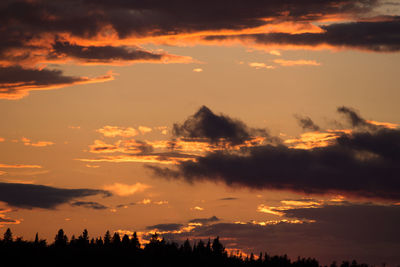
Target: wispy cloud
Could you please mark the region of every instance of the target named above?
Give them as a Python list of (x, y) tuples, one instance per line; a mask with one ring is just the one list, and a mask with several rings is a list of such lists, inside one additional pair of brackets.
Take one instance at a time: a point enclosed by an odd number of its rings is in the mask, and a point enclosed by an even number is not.
[(132, 137), (138, 135), (138, 131), (136, 129), (129, 127), (109, 126), (108, 125), (95, 131), (97, 131), (102, 134), (106, 137), (114, 137), (118, 136), (125, 137)]
[(256, 62), (252, 62), (248, 64), (251, 67), (258, 69), (275, 69), (275, 66), (265, 64), (265, 63)]
[(17, 164), (0, 164), (0, 168), (11, 169), (27, 169), (25, 168), (32, 169), (32, 168), (35, 169), (42, 168), (42, 166), (38, 165), (33, 165)]
[(302, 60), (304, 59), (296, 60), (291, 60), (279, 59), (275, 59), (273, 62), (280, 65), (285, 67), (298, 66), (319, 66), (322, 64), (320, 63), (319, 63), (314, 60)]
[(23, 137), (21, 140), (25, 146), (42, 147), (50, 146), (55, 144), (54, 142), (48, 141), (42, 141), (32, 142), (30, 139)]
[(11, 100), (20, 99), (28, 95), (30, 91), (37, 90), (50, 90), (80, 84), (86, 84), (110, 81), (114, 79), (112, 71), (107, 74), (93, 78), (84, 77), (66, 76), (59, 70), (38, 69), (30, 68), (25, 68), (18, 66), (10, 66), (8, 67), (0, 66), (0, 99), (9, 99)]

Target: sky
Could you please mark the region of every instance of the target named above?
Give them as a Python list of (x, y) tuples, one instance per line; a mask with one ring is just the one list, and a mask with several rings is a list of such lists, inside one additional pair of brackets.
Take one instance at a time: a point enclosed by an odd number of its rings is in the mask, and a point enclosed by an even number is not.
[(400, 1), (370, 0), (268, 0), (202, 1), (68, 0), (5, 0), (0, 3), (0, 205), (0, 231), (11, 228), (15, 235), (33, 241), (36, 232), (51, 243), (58, 229), (63, 228), (68, 236), (78, 236), (86, 227), (91, 237), (101, 236), (107, 231), (130, 234), (137, 231), (143, 243), (156, 231), (168, 239), (180, 242), (218, 237), (229, 251), (253, 252), (317, 258), (322, 264), (354, 259), (371, 264), (397, 266), (400, 262), (400, 116), (398, 77), (400, 73)]

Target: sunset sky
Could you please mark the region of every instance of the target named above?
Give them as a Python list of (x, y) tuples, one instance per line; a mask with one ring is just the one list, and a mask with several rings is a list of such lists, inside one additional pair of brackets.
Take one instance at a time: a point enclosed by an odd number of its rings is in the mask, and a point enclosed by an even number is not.
[(79, 235), (86, 227), (91, 237), (103, 236), (106, 230), (129, 234), (136, 230), (144, 243), (155, 230), (169, 240), (204, 240), (218, 236), (227, 249), (258, 253), (285, 254), (295, 260), (297, 256), (316, 257), (322, 264), (351, 259), (378, 265), (384, 262), (394, 266), (400, 264), (400, 89), (400, 0), (234, 0), (204, 1), (162, 0), (2, 0), (0, 4), (0, 174), (0, 233), (10, 227), (15, 235), (30, 240), (37, 234), (52, 243), (58, 229), (63, 228), (67, 235)]

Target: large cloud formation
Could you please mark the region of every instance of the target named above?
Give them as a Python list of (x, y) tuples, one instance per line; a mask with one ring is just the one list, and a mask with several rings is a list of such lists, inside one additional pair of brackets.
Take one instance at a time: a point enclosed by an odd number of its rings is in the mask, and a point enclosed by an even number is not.
[[(63, 0), (56, 1), (46, 0), (7, 0), (0, 3), (0, 24), (5, 26), (0, 28), (0, 73), (7, 71), (6, 67), (17, 66), (24, 69), (33, 68), (39, 74), (38, 64), (56, 63), (95, 64), (119, 65), (140, 62), (165, 63), (182, 63), (193, 62), (193, 58), (144, 49), (145, 44), (168, 44), (172, 45), (209, 43), (218, 44), (218, 40), (237, 40), (247, 44), (249, 39), (258, 46), (266, 46), (270, 45), (310, 47), (325, 45), (336, 48), (348, 48), (374, 51), (395, 52), (399, 50), (399, 18), (379, 13), (386, 2), (378, 0), (329, 0), (325, 1), (309, 0), (288, 1), (272, 0), (266, 1), (250, 0), (192, 1), (174, 0), (166, 2), (159, 0), (153, 1)], [(29, 90), (24, 89), (27, 72), (22, 72), (19, 80), (14, 82), (11, 89), (7, 83), (0, 84), (1, 98), (18, 99), (28, 94)], [(49, 79), (44, 86), (35, 86), (36, 91), (60, 87), (60, 83), (52, 83)], [(61, 86), (76, 84), (78, 82), (68, 82)], [(77, 76), (78, 81), (86, 78)], [(105, 81), (92, 79), (92, 82)], [(31, 81), (36, 84), (37, 78)], [(61, 73), (57, 75), (65, 78)]]
[[(270, 144), (247, 147), (239, 151), (230, 149), (215, 151), (199, 157), (194, 161), (180, 162), (175, 169), (151, 166), (155, 173), (164, 177), (181, 178), (189, 182), (206, 180), (225, 183), (230, 186), (242, 186), (255, 189), (271, 189), (288, 190), (310, 194), (336, 193), (362, 197), (400, 200), (400, 128), (389, 128), (368, 122), (359, 116), (355, 120), (354, 113), (350, 108), (340, 107), (338, 111), (348, 116), (353, 122), (354, 130), (342, 131), (335, 133), (337, 136), (325, 145), (308, 149), (302, 149), (289, 147), (282, 143), (276, 145)], [(201, 122), (195, 127), (202, 127)], [(365, 127), (366, 123), (370, 127)]]
[(236, 40), (250, 40), (260, 45), (289, 45), (315, 47), (320, 46), (329, 46), (337, 48), (350, 48), (378, 52), (396, 52), (400, 51), (400, 17), (381, 18), (384, 21), (364, 21), (344, 23), (338, 23), (329, 25), (321, 26), (322, 32), (314, 33), (310, 32), (300, 33), (262, 33), (252, 34), (230, 35), (215, 35), (204, 37), (207, 41)]
[[(59, 188), (41, 185), (12, 183), (0, 183), (0, 201), (7, 203), (10, 206), (30, 209), (34, 208), (53, 209), (57, 206), (78, 198), (97, 195), (109, 196), (111, 195), (108, 191), (91, 189), (71, 189)], [(79, 205), (84, 204), (84, 202), (75, 202), (75, 205)]]
[(177, 123), (173, 124), (173, 134), (178, 137), (188, 138), (186, 140), (192, 139), (196, 141), (200, 139), (213, 142), (218, 142), (222, 140), (225, 140), (233, 144), (241, 144), (246, 141), (251, 140), (254, 135), (266, 135), (266, 131), (262, 129), (254, 129), (247, 127), (244, 123), (239, 120), (236, 120), (222, 114), (218, 115), (214, 114), (208, 107), (202, 106), (195, 114), (191, 116), (181, 124)]

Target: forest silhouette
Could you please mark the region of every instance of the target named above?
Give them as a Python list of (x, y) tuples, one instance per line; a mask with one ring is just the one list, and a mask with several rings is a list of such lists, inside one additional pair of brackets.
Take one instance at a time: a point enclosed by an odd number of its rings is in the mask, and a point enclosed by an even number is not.
[[(228, 253), (218, 237), (206, 242), (199, 240), (192, 244), (187, 240), (181, 244), (171, 241), (167, 241), (155, 232), (147, 243), (142, 246), (135, 231), (131, 237), (126, 234), (121, 237), (118, 232), (111, 234), (108, 230), (103, 237), (90, 238), (86, 229), (76, 238), (73, 234), (69, 240), (62, 228), (58, 231), (53, 242), (49, 243), (44, 239), (40, 239), (37, 232), (34, 241), (24, 240), (20, 237), (14, 238), (9, 227), (0, 240), (0, 266), (138, 266), (142, 267), (159, 266), (171, 267), (212, 266), (291, 267), (320, 267), (319, 262), (313, 258), (298, 258), (294, 261), (290, 260), (287, 255), (279, 256), (271, 256), (266, 253), (260, 253), (257, 257), (253, 253), (244, 256), (238, 251)], [(339, 265), (334, 262), (329, 267), (368, 267), (368, 264), (359, 264), (355, 261), (344, 261)]]

